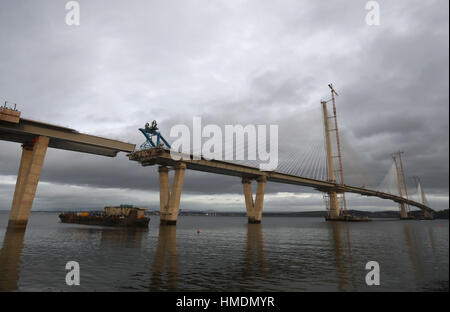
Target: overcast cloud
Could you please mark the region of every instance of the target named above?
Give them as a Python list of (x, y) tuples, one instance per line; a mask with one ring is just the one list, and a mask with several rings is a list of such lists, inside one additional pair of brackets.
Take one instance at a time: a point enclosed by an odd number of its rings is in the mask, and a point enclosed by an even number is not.
[[(368, 26), (365, 22), (365, 1), (229, 1), (186, 0), (142, 1), (81, 0), (81, 25), (73, 28), (65, 24), (65, 1), (0, 1), (0, 99), (17, 103), (23, 117), (67, 126), (83, 132), (122, 140), (140, 145), (144, 140), (137, 129), (153, 119), (158, 120), (162, 132), (168, 137), (170, 127), (177, 123), (191, 124), (193, 116), (201, 116), (204, 124), (278, 124), (280, 128), (280, 155), (301, 154), (311, 141), (323, 139), (319, 100), (329, 98), (328, 83), (333, 82), (338, 91), (338, 116), (344, 143), (344, 168), (348, 183), (377, 185), (392, 164), (391, 153), (403, 149), (406, 173), (410, 177), (419, 175), (434, 209), (448, 208), (449, 119), (449, 29), (448, 0), (424, 1), (379, 1), (381, 9), (381, 26)], [(100, 208), (107, 204), (130, 203), (158, 208), (157, 170), (129, 161), (123, 153), (113, 158), (49, 149), (33, 209), (55, 209)], [(182, 200), (182, 209), (209, 209), (212, 198), (224, 209), (244, 211), (242, 186), (238, 178), (187, 171)], [(309, 189), (269, 183), (265, 210), (290, 210), (323, 209), (322, 195)], [(21, 153), (21, 145), (0, 141), (0, 210), (9, 210)], [(394, 209), (394, 203), (351, 196), (352, 208), (377, 209)]]

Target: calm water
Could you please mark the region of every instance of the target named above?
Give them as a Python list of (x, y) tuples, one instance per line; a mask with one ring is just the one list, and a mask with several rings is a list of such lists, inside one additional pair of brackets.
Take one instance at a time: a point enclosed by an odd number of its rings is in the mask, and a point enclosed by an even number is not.
[[(148, 230), (134, 230), (60, 223), (56, 213), (32, 213), (26, 233), (6, 232), (6, 228), (9, 212), (0, 212), (0, 248), (0, 291), (158, 291), (162, 290), (179, 291), (381, 291), (449, 291), (449, 229), (447, 220), (417, 221), (382, 220), (369, 223), (330, 223), (318, 218), (297, 218), (265, 217), (262, 225), (247, 225), (244, 217), (180, 217), (177, 227), (159, 227), (159, 217), (152, 217)], [(369, 287), (365, 283), (365, 264), (372, 260), (379, 261), (381, 273), (381, 285)], [(80, 263), (81, 286), (69, 286), (65, 285), (66, 262), (74, 260)]]

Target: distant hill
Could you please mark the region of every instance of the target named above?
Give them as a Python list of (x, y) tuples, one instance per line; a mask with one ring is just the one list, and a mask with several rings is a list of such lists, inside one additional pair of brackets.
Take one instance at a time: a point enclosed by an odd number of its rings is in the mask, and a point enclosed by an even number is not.
[[(325, 217), (326, 211), (305, 211), (303, 212), (263, 212), (263, 215), (267, 217), (287, 217), (285, 216), (294, 217)], [(392, 218), (396, 219), (399, 218), (399, 211), (378, 211), (374, 212), (354, 210), (348, 210), (349, 214), (359, 217), (380, 218)], [(220, 212), (212, 210), (206, 211), (184, 211), (180, 212), (180, 215), (205, 215), (228, 216), (233, 216), (246, 217), (246, 211), (238, 212)], [(448, 219), (449, 211), (448, 209), (442, 211), (438, 211), (436, 215), (436, 219)], [(415, 210), (410, 212), (414, 216), (419, 216), (423, 213), (419, 210)]]
[[(435, 219), (449, 219), (449, 209), (445, 209), (447, 210), (437, 211), (435, 215)], [(422, 216), (423, 214), (422, 212), (418, 210), (413, 210), (415, 211), (411, 211), (410, 214), (411, 215), (415, 217)]]
[[(359, 217), (380, 218), (399, 218), (399, 211), (378, 211), (374, 212), (354, 210), (348, 210), (349, 214)], [(263, 215), (268, 216), (287, 216), (310, 217), (325, 217), (325, 211), (309, 211), (307, 212), (292, 212), (294, 213), (287, 212), (275, 213), (271, 212), (263, 213)], [(437, 219), (449, 219), (449, 209), (445, 209), (447, 210), (437, 211), (435, 217)], [(418, 210), (414, 210), (409, 213), (413, 216), (417, 216), (418, 217), (422, 215), (422, 211)]]
[[(385, 211), (373, 212), (354, 210), (348, 210), (348, 213), (354, 216), (360, 217), (379, 218), (399, 218), (399, 211)], [(295, 212), (291, 213), (289, 212), (273, 213), (271, 212), (263, 213), (264, 216), (286, 216), (309, 217), (325, 217), (326, 213), (325, 211), (308, 211), (306, 212)]]
[(449, 209), (445, 209), (447, 210), (437, 211), (435, 218), (438, 219), (449, 219)]
[[(263, 215), (269, 217), (284, 217), (288, 216), (293, 217), (325, 217), (326, 211), (319, 211), (287, 212), (263, 212)], [(213, 210), (200, 211), (190, 210), (180, 210), (180, 215), (202, 216), (206, 215), (215, 216), (233, 216), (246, 217), (246, 211), (232, 212), (221, 212)], [(358, 217), (381, 218), (399, 218), (399, 211), (378, 211), (374, 212), (354, 210), (349, 210), (350, 214)], [(435, 215), (435, 219), (449, 219), (449, 209), (444, 209), (446, 210), (437, 211)], [(413, 216), (421, 216), (422, 212), (419, 210), (413, 210), (409, 213)], [(150, 210), (145, 213), (148, 215), (159, 215), (159, 210)], [(33, 213), (38, 212), (58, 212), (53, 210), (49, 211), (41, 210), (43, 211), (33, 211)], [(76, 211), (92, 211), (92, 209), (79, 209)]]

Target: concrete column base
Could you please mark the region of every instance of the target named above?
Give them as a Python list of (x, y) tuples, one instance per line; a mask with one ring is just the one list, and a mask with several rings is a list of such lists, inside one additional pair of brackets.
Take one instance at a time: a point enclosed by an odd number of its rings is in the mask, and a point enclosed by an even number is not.
[(28, 220), (9, 220), (8, 223), (8, 228), (12, 230), (18, 230), (25, 229), (27, 225)]
[(178, 163), (175, 167), (175, 172), (172, 184), (171, 190), (169, 190), (170, 186), (169, 184), (168, 169), (167, 167), (160, 167), (159, 170), (160, 192), (160, 225), (176, 225), (177, 221), (178, 214), (184, 178), (185, 168), (186, 170), (186, 164), (182, 163)]
[(329, 209), (330, 207), (329, 217), (330, 219), (337, 218), (340, 216), (339, 204), (338, 203), (337, 193), (335, 192), (329, 192)]
[(262, 219), (262, 212), (264, 199), (265, 187), (267, 179), (265, 176), (262, 176), (257, 179), (257, 186), (256, 197), (254, 201), (251, 186), (251, 180), (247, 178), (243, 178), (242, 180), (245, 199), (247, 215), (249, 224), (260, 224)]
[(18, 229), (26, 227), (31, 210), (44, 161), (49, 141), (48, 137), (39, 136), (34, 138), (32, 143), (22, 145), (22, 155), (18, 174), (16, 184), (9, 220), (9, 227)]
[(427, 219), (434, 219), (434, 218), (433, 214), (429, 212), (426, 210), (424, 212), (424, 218)]
[(406, 210), (406, 205), (403, 203), (401, 203), (400, 206), (400, 219), (408, 219), (408, 214)]
[(164, 225), (175, 226), (177, 224), (177, 220), (166, 220), (160, 219), (160, 225)]

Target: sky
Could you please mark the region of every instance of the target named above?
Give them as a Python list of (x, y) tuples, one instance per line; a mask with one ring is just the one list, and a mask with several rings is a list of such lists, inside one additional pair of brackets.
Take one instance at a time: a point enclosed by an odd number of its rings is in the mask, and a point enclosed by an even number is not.
[[(66, 25), (66, 1), (0, 0), (0, 100), (16, 103), (23, 117), (69, 127), (82, 132), (125, 141), (139, 145), (146, 140), (137, 129), (156, 119), (164, 136), (170, 141), (170, 128), (176, 124), (191, 125), (194, 116), (201, 117), (204, 124), (279, 125), (279, 155), (303, 155), (311, 143), (323, 140), (320, 101), (329, 98), (328, 83), (333, 83), (339, 94), (337, 100), (338, 120), (343, 143), (344, 172), (347, 184), (378, 185), (392, 166), (391, 153), (402, 150), (408, 185), (413, 193), (413, 176), (419, 176), (432, 208), (439, 210), (449, 208), (449, 3), (445, 0), (418, 1), (414, 0), (380, 1), (380, 25), (367, 25), (366, 1), (232, 0), (140, 1), (80, 0), (80, 26)], [(32, 210), (99, 209), (106, 205), (125, 203), (146, 206), (153, 210), (159, 208), (157, 168), (140, 166), (121, 153), (113, 158), (49, 149), (47, 154)], [(229, 211), (245, 211), (241, 182), (238, 178), (187, 171), (182, 196), (181, 209), (210, 209)], [(267, 183), (264, 211), (300, 211), (324, 209), (322, 194), (310, 189)], [(21, 153), (20, 144), (0, 141), (0, 210), (10, 210)], [(393, 202), (350, 195), (349, 208), (369, 210), (397, 210)]]

